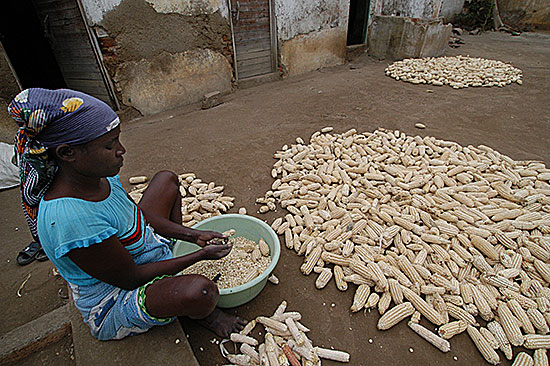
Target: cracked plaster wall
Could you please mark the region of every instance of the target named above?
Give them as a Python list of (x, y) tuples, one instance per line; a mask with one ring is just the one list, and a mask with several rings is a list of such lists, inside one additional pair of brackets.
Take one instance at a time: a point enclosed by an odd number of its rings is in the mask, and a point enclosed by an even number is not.
[(446, 22), (451, 21), (453, 17), (461, 12), (464, 4), (464, 0), (371, 0), (371, 15), (369, 19), (369, 25), (371, 21), (372, 23), (373, 15), (380, 15), (399, 16), (417, 18), (427, 18), (442, 17)]
[(104, 61), (114, 83), (117, 95), (122, 104), (137, 109), (141, 114), (146, 115), (200, 101), (204, 94), (214, 91), (229, 93), (232, 88), (232, 55), (230, 27), (224, 0), (82, 0), (88, 18), (96, 30)]
[(275, 14), (277, 25), (277, 36), (278, 40), (280, 65), (286, 75), (293, 76), (323, 67), (336, 65), (345, 62), (347, 27), (347, 22), (349, 10), (349, 0), (315, 0), (309, 1), (275, 0)]
[[(156, 11), (160, 13), (176, 13), (184, 15), (192, 16), (204, 14), (212, 14), (219, 10), (224, 18), (228, 18), (228, 12), (227, 5), (225, 0), (200, 0), (196, 1), (188, 0), (145, 0), (151, 4)], [(116, 8), (123, 0), (82, 0), (83, 5), (87, 16), (89, 20), (92, 24), (97, 24), (101, 22), (106, 13)]]

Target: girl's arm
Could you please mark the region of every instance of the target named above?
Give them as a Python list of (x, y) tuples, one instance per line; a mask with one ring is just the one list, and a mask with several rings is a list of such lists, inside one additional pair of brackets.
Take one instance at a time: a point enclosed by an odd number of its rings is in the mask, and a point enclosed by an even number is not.
[(182, 225), (142, 207), (141, 209), (148, 224), (152, 226), (157, 233), (165, 237), (173, 238), (195, 243), (201, 246), (205, 246), (208, 241), (215, 238), (225, 238), (222, 234), (212, 231), (205, 231), (189, 228)]
[(137, 265), (129, 253), (115, 235), (101, 242), (86, 248), (73, 249), (67, 254), (74, 263), (85, 272), (96, 279), (127, 290), (132, 290), (148, 282), (158, 276), (165, 275), (174, 275), (193, 264), (201, 260), (222, 258), (231, 251), (231, 244), (219, 245), (207, 245), (196, 252), (183, 256), (167, 260)]

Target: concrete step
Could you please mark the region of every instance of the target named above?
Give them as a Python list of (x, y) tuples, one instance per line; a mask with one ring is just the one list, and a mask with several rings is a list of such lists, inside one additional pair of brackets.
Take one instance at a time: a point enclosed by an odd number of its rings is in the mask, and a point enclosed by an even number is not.
[(69, 333), (71, 330), (69, 318), (69, 305), (65, 305), (52, 311), (5, 334), (0, 337), (0, 365), (4, 365), (13, 364), (59, 340)]
[(80, 313), (71, 301), (69, 310), (71, 322), (76, 365), (81, 366), (113, 365), (122, 366), (157, 365), (174, 365), (199, 366), (180, 323), (175, 321), (168, 325), (154, 327), (147, 332), (139, 335), (127, 337), (121, 340), (113, 341), (99, 341), (91, 336), (89, 328), (84, 322)]
[(280, 80), (280, 76), (279, 72), (276, 72), (257, 76), (243, 79), (239, 79), (236, 86), (240, 89), (245, 89), (249, 88), (266, 83), (272, 82), (278, 80)]

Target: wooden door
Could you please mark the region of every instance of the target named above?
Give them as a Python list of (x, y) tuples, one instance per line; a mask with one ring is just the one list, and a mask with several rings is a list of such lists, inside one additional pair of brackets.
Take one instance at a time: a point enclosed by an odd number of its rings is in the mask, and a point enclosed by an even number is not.
[(43, 26), (45, 35), (49, 42), (66, 84), (68, 88), (80, 91), (93, 96), (105, 102), (115, 109), (119, 108), (110, 79), (102, 61), (102, 56), (94, 35), (85, 20), (84, 14), (80, 0), (33, 0), (38, 15)]
[(238, 80), (270, 73), (274, 72), (277, 66), (276, 55), (276, 44), (275, 40), (273, 16), (271, 6), (271, 0), (230, 0), (232, 25), (235, 51), (235, 62), (236, 75)]

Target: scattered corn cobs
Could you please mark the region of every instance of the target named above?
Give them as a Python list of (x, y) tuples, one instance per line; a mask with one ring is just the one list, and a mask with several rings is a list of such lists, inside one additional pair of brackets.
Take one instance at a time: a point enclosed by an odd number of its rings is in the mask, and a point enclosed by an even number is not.
[(448, 85), (456, 89), (472, 86), (477, 87), (487, 87), (496, 86), (501, 87), (514, 82), (522, 85), (522, 74), (521, 70), (501, 61), (489, 60), (481, 58), (473, 58), (465, 56), (457, 56), (455, 57), (435, 57), (416, 59), (405, 59), (394, 63), (388, 66), (385, 71), (386, 75), (398, 80), (402, 80), (416, 84), (431, 84), (435, 86)]
[[(357, 285), (351, 310), (376, 309), (383, 315), (378, 328), (387, 329), (410, 316), (415, 331), (443, 351), (448, 351), (446, 340), (466, 330), (486, 360), (494, 365), (501, 357), (488, 348), (497, 346), (509, 360), (513, 357), (511, 347), (526, 344), (530, 350), (550, 348), (550, 335), (546, 335), (550, 318), (550, 170), (540, 161), (516, 161), (486, 146), (462, 146), (454, 142), (438, 140), (432, 137), (408, 136), (399, 131), (378, 130), (372, 133), (358, 133), (353, 129), (342, 134), (331, 134), (329, 128), (326, 133), (315, 132), (307, 145), (301, 138), (274, 154), (273, 185), (265, 197), (272, 197), (289, 213), (272, 221), (272, 228), (280, 235), (284, 235), (286, 247), (305, 257), (301, 270), (306, 275), (313, 273), (317, 276), (316, 287), (322, 289), (334, 278), (337, 288), (344, 291)], [(440, 328), (439, 336), (415, 325), (421, 315)], [(487, 329), (479, 328), (478, 318), (488, 322)]]
[[(260, 316), (249, 322), (241, 332), (231, 334), (230, 340), (239, 347), (240, 354), (230, 354), (223, 345), (227, 341), (222, 341), (220, 348), (223, 356), (229, 360), (232, 364), (245, 366), (262, 365), (278, 366), (287, 365), (295, 366), (306, 365), (316, 366), (321, 364), (321, 359), (325, 359), (349, 363), (350, 355), (346, 352), (325, 348), (315, 347), (307, 335), (310, 330), (300, 323), (301, 317), (300, 312), (286, 312), (287, 302), (283, 301), (271, 317)], [(250, 335), (257, 324), (263, 325), (265, 335), (262, 343)]]
[[(178, 176), (180, 183), (180, 192), (182, 196), (182, 217), (183, 225), (189, 227), (209, 217), (220, 215), (231, 209), (234, 205), (234, 197), (227, 196), (223, 196), (224, 186), (216, 186), (214, 182), (206, 183), (200, 179), (193, 173), (185, 173)], [(148, 184), (139, 184), (128, 194), (137, 204), (141, 198), (143, 191), (147, 188)]]

